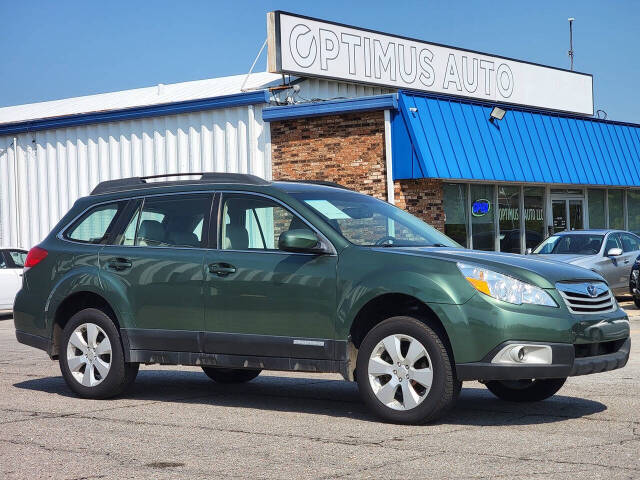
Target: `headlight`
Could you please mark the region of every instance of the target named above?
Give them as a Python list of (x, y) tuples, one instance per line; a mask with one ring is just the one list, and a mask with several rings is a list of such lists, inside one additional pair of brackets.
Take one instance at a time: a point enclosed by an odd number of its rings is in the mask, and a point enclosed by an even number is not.
[(456, 263), (463, 275), (475, 289), (482, 293), (502, 301), (514, 304), (530, 304), (557, 307), (556, 303), (550, 295), (544, 290), (540, 288), (518, 280), (512, 277), (495, 272), (479, 266), (461, 263)]

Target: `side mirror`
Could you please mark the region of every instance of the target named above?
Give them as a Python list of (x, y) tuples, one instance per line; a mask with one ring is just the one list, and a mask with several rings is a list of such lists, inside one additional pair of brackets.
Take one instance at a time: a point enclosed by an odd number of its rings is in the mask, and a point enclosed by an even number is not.
[(318, 253), (324, 253), (325, 249), (322, 245), (320, 240), (316, 234), (313, 231), (305, 229), (294, 229), (283, 232), (279, 237), (278, 244), (278, 250), (293, 252)]
[(525, 255), (529, 255), (532, 254), (533, 250), (532, 248), (527, 248), (525, 252)]
[(609, 257), (614, 257), (621, 256), (623, 252), (624, 251), (620, 248), (612, 248), (608, 250), (607, 255)]

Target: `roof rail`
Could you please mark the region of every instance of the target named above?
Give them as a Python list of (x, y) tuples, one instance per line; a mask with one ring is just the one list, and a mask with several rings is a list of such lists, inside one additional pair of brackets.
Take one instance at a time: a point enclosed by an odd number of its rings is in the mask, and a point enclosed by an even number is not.
[(326, 186), (348, 190), (352, 190), (352, 189), (343, 185), (339, 184), (335, 182), (320, 180), (299, 180), (283, 179), (278, 181), (284, 182), (295, 183), (299, 183), (319, 185)]
[[(100, 182), (92, 191), (90, 195), (94, 195), (146, 188), (152, 186), (164, 186), (199, 183), (206, 184), (224, 183), (235, 184), (264, 185), (268, 185), (269, 182), (257, 176), (249, 174), (228, 173), (214, 172), (190, 172), (186, 173), (176, 173), (153, 175), (141, 177), (134, 177), (111, 180)], [(150, 179), (184, 177), (200, 176), (200, 179), (188, 180), (171, 180), (163, 182), (147, 182)]]

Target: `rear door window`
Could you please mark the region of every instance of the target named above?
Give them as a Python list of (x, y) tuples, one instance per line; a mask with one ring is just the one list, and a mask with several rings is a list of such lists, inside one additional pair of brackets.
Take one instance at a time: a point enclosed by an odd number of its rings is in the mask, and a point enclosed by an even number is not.
[(117, 217), (122, 212), (128, 201), (121, 201), (97, 206), (89, 210), (71, 225), (65, 232), (63, 236), (67, 239), (78, 242), (93, 244), (103, 244), (107, 243), (115, 225)]
[(208, 224), (212, 196), (205, 194), (196, 195), (179, 195), (148, 197), (144, 200), (142, 206), (131, 219), (122, 236), (120, 244), (153, 247), (172, 247), (197, 248), (205, 246), (207, 240), (203, 236), (203, 232), (208, 230), (203, 226)]
[(634, 235), (626, 233), (621, 234), (622, 247), (624, 252), (629, 252), (636, 251), (640, 250), (640, 239)]

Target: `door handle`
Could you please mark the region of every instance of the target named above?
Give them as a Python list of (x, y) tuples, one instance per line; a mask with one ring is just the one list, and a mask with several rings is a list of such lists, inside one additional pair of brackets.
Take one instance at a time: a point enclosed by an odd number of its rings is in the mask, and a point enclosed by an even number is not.
[(232, 274), (236, 272), (236, 267), (230, 264), (226, 263), (212, 263), (214, 264), (209, 264), (208, 269), (209, 267), (209, 272), (215, 274), (219, 276), (226, 276)]
[(133, 263), (129, 260), (124, 258), (115, 258), (110, 260), (107, 264), (108, 268), (112, 269), (113, 270), (120, 271), (131, 268)]

